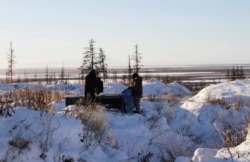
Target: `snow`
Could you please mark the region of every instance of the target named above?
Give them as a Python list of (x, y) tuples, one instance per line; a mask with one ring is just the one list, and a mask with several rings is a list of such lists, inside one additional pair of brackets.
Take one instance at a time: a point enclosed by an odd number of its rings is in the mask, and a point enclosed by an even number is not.
[[(35, 162), (46, 161), (82, 161), (95, 162), (118, 161), (161, 161), (161, 160), (181, 162), (203, 162), (250, 161), (249, 147), (250, 148), (249, 126), (248, 126), (250, 114), (250, 81), (248, 79), (222, 83), (206, 87), (194, 95), (186, 88), (177, 82), (166, 84), (159, 80), (153, 79), (143, 82), (143, 100), (141, 100), (142, 114), (127, 114), (117, 111), (110, 111), (99, 104), (94, 112), (89, 112), (90, 118), (85, 116), (86, 120), (76, 116), (77, 111), (83, 112), (89, 110), (83, 106), (79, 107), (72, 105), (65, 107), (65, 99), (51, 103), (51, 108), (47, 111), (35, 110), (25, 107), (20, 107), (16, 106), (12, 108), (11, 116), (0, 115), (0, 161), (31, 161)], [(0, 83), (0, 97), (15, 90), (21, 90), (26, 88), (35, 89), (43, 89), (64, 92), (68, 95), (83, 95), (84, 89), (80, 84), (59, 84), (51, 85), (24, 83), (6, 84)], [(104, 83), (104, 94), (122, 94), (120, 93), (128, 87), (120, 83)], [(100, 127), (94, 130), (96, 134), (91, 134), (89, 124), (95, 120), (100, 121)], [(10, 143), (14, 141), (17, 143), (21, 138), (23, 142), (28, 141), (27, 147), (19, 148)], [(162, 100), (156, 100), (148, 99), (149, 96), (156, 96)], [(165, 95), (171, 95), (173, 98), (166, 98)], [(72, 113), (66, 113), (62, 110), (67, 110)], [(229, 138), (231, 139), (231, 143), (227, 143)]]
[(191, 92), (186, 88), (182, 86), (176, 82), (171, 83), (168, 85), (164, 84), (162, 81), (154, 79), (149, 80), (144, 82), (143, 90), (143, 94), (144, 96), (157, 95), (166, 95), (170, 93), (171, 94), (178, 96), (178, 95), (181, 96), (191, 95)]

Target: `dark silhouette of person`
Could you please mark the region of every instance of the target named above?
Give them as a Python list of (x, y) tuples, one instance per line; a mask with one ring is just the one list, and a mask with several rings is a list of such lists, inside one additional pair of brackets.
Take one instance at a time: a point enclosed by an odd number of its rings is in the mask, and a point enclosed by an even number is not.
[(132, 76), (132, 87), (131, 85), (133, 99), (135, 107), (136, 107), (136, 113), (140, 113), (141, 110), (140, 105), (140, 100), (142, 97), (142, 77), (139, 76), (138, 73), (134, 73)]
[(96, 84), (97, 82), (96, 73), (94, 69), (92, 69), (89, 74), (85, 77), (85, 97), (89, 98), (90, 96), (92, 100), (92, 102), (95, 98), (95, 94)]
[(103, 82), (99, 76), (97, 79), (97, 82), (96, 93), (99, 94), (103, 92)]

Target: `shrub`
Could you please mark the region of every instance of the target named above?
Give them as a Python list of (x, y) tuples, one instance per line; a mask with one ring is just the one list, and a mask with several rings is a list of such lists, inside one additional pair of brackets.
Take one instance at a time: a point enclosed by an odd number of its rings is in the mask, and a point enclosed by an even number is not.
[(50, 107), (50, 103), (63, 99), (65, 95), (65, 92), (60, 92), (56, 90), (55, 91), (51, 91), (43, 89), (31, 89), (27, 88), (23, 90), (18, 90), (14, 91), (14, 96), (16, 105), (21, 106), (37, 109), (46, 109)]
[(63, 155), (62, 158), (62, 162), (74, 162), (74, 160), (71, 156), (67, 155)]
[(12, 99), (12, 93), (10, 92), (7, 93), (3, 94), (0, 97), (0, 115), (2, 115), (6, 117), (7, 116), (12, 116), (12, 113), (15, 113), (14, 109), (13, 111), (14, 103)]
[(85, 148), (87, 148), (97, 142), (99, 144), (105, 132), (104, 122), (105, 118), (105, 114), (103, 109), (104, 108), (99, 105), (94, 104), (96, 103), (89, 103), (89, 104), (85, 106), (84, 110), (81, 112), (80, 113), (78, 117), (80, 118), (84, 126), (83, 127), (83, 133), (79, 135), (80, 137), (80, 141), (83, 142)]
[(221, 99), (213, 97), (210, 93), (208, 93), (205, 101), (208, 103), (213, 104), (221, 105), (223, 107), (227, 109), (232, 108), (238, 111), (239, 111), (242, 106), (244, 106), (244, 102), (243, 100), (239, 98), (232, 102), (226, 101), (225, 99), (221, 98)]
[(21, 137), (17, 137), (13, 138), (13, 139), (8, 141), (8, 144), (17, 148), (21, 150), (24, 149), (28, 148), (30, 142), (27, 140)]
[(138, 160), (136, 161), (141, 162), (150, 162), (150, 157), (151, 159), (153, 155), (154, 154), (150, 152), (148, 153), (144, 153), (143, 149), (141, 152), (138, 152)]
[[(237, 153), (239, 159), (240, 156), (240, 154), (237, 149), (233, 148), (235, 147), (241, 143), (246, 140), (246, 136), (248, 129), (248, 128), (245, 130), (240, 130), (240, 129), (236, 127), (228, 126), (225, 130), (221, 132), (222, 141), (224, 146), (227, 150), (229, 154), (232, 161), (233, 161), (234, 157), (233, 156), (233, 152)], [(231, 149), (235, 149), (234, 151)]]
[(246, 130), (240, 130), (236, 127), (233, 127), (229, 126), (223, 131), (222, 132), (222, 137), (223, 143), (225, 147), (234, 147), (238, 145), (244, 141), (245, 141), (246, 137), (246, 132), (247, 134)]

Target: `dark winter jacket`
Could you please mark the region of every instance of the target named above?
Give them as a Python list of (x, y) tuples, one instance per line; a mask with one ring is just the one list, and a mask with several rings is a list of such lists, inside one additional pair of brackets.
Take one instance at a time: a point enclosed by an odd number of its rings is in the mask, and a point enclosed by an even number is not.
[(96, 83), (97, 81), (96, 74), (94, 70), (92, 70), (85, 78), (85, 96), (87, 96), (87, 94), (90, 94), (93, 99), (95, 96)]
[(98, 76), (97, 82), (96, 93), (99, 94), (103, 92), (103, 82)]
[(132, 85), (131, 89), (132, 87), (132, 95), (138, 97), (140, 97), (141, 99), (143, 91), (142, 90), (142, 77), (138, 76), (134, 78), (133, 77)]

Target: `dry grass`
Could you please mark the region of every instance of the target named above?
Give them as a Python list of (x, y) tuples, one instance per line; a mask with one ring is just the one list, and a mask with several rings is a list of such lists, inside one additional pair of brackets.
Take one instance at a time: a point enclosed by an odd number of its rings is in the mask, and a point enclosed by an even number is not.
[(237, 153), (237, 158), (240, 158), (240, 154), (237, 148), (237, 144), (238, 145), (244, 141), (246, 140), (247, 130), (239, 130), (236, 128), (233, 129), (233, 128), (229, 126), (221, 133), (223, 145), (225, 146), (222, 146), (226, 148), (231, 159), (233, 162), (234, 156), (233, 154)]
[(30, 141), (27, 140), (23, 138), (19, 137), (13, 139), (8, 141), (9, 145), (10, 145), (17, 148), (21, 150), (27, 148), (28, 148)]
[(222, 132), (223, 142), (224, 146), (227, 147), (234, 147), (238, 145), (244, 141), (245, 141), (247, 132), (247, 130), (238, 130), (235, 128), (234, 130), (232, 127), (228, 127)]
[(220, 105), (225, 108), (228, 109), (232, 108), (238, 111), (245, 105), (243, 100), (239, 98), (233, 102), (226, 101), (224, 98), (217, 98), (211, 95), (211, 93), (208, 93), (205, 101), (207, 102), (207, 103)]
[(105, 113), (103, 107), (99, 105), (95, 105), (97, 104), (93, 102), (90, 102), (90, 103), (86, 105), (84, 109), (80, 112), (78, 116), (81, 120), (84, 126), (83, 129), (83, 133), (80, 135), (81, 141), (84, 145), (84, 148), (88, 148), (89, 147), (96, 143), (100, 143), (105, 133)]
[(46, 109), (50, 108), (51, 104), (52, 103), (56, 101), (62, 100), (64, 97), (66, 92), (62, 92), (55, 90), (56, 91), (51, 91), (43, 89), (34, 89), (24, 88), (26, 89), (21, 89), (15, 90), (8, 92), (5, 93), (0, 96), (0, 115), (3, 114), (4, 109), (8, 113), (10, 112), (9, 109), (14, 107), (16, 106), (32, 108), (37, 110)]

